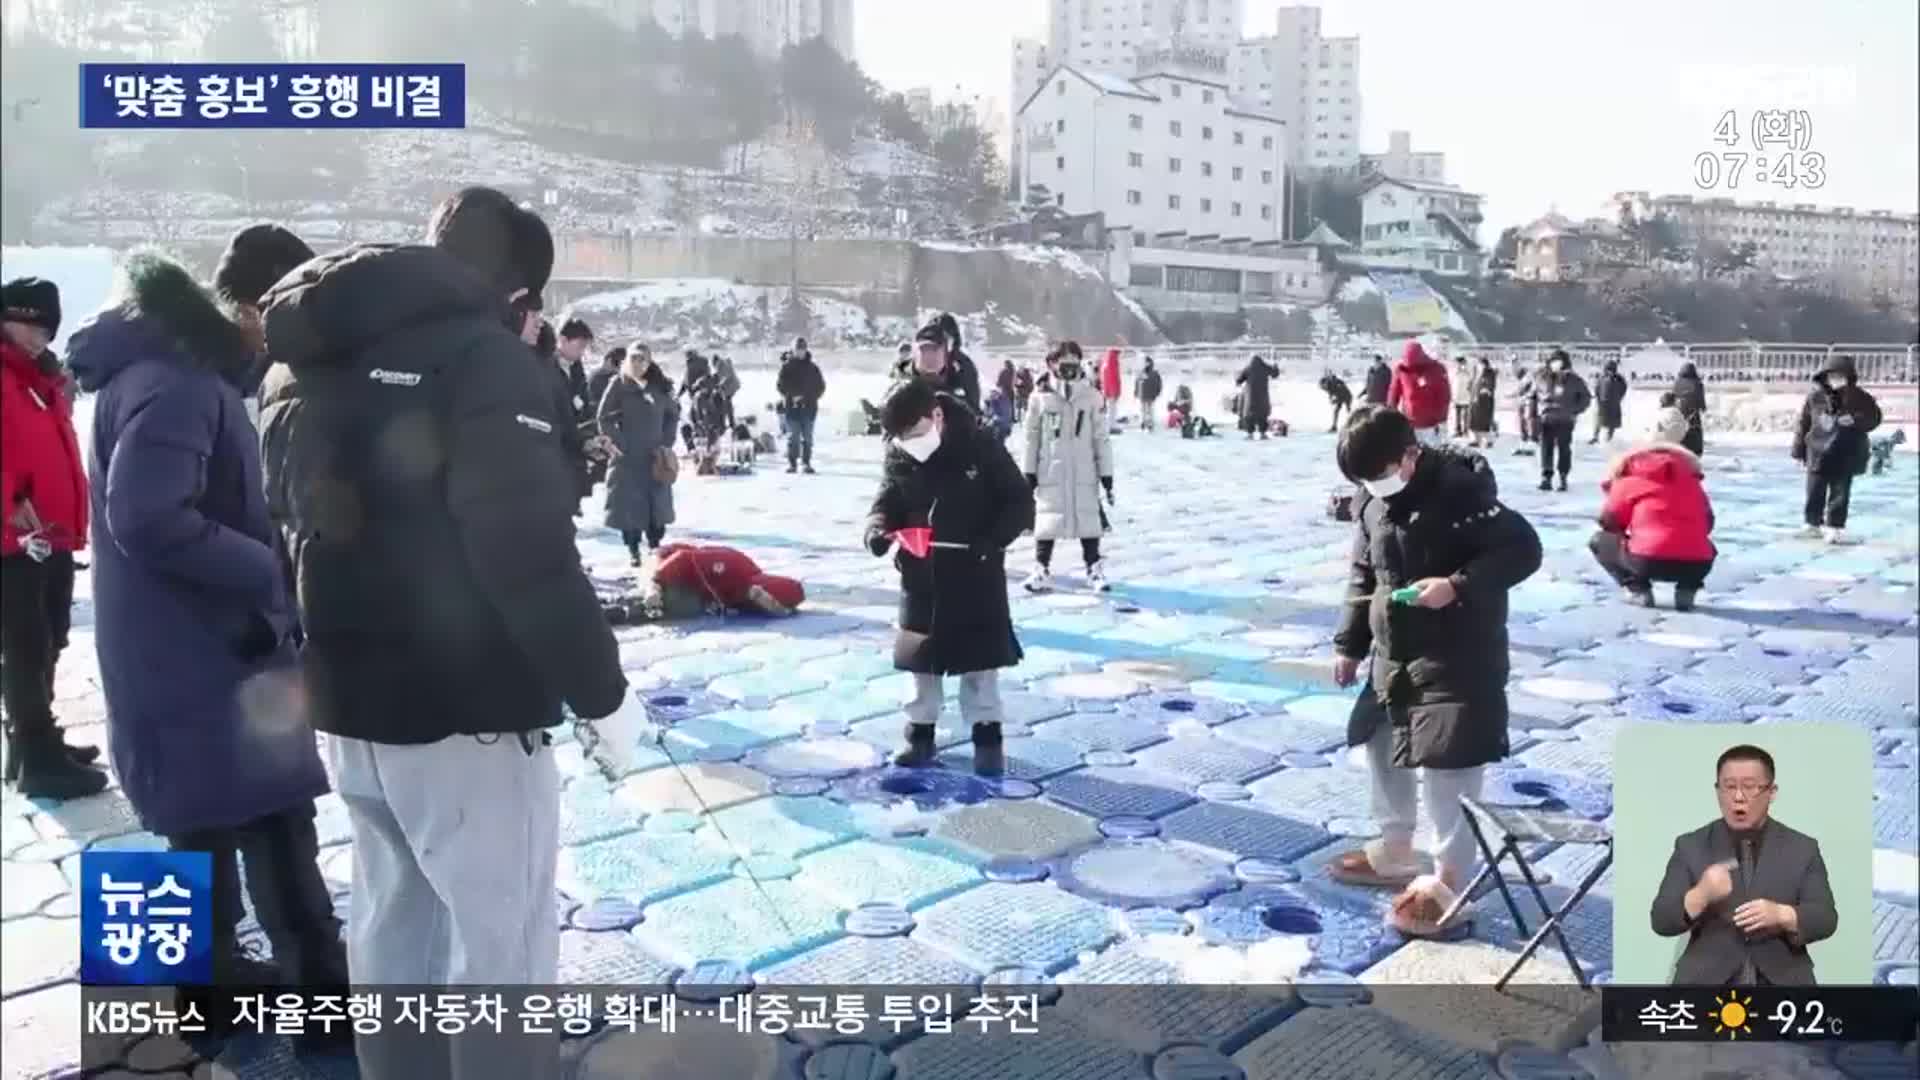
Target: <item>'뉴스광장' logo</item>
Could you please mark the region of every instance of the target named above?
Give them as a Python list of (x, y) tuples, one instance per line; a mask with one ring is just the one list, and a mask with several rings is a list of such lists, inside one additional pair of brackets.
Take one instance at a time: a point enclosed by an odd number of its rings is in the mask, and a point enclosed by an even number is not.
[(83, 985), (202, 985), (212, 982), (213, 857), (206, 852), (134, 851), (130, 852), (82, 852), (80, 857), (81, 929), (81, 980)]

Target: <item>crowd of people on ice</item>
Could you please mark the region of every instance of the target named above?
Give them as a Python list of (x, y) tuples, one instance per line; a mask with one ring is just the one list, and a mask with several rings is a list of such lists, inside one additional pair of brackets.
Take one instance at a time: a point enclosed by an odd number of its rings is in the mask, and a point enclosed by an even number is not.
[[(541, 318), (555, 247), (544, 221), (497, 190), (469, 187), (434, 207), (421, 245), (356, 246), (319, 255), (284, 227), (257, 224), (234, 235), (208, 284), (156, 253), (126, 258), (112, 300), (71, 335), (64, 359), (49, 349), (65, 319), (56, 283), (18, 278), (2, 294), (4, 636), (0, 638), (9, 780), (27, 797), (72, 800), (106, 788), (99, 747), (71, 744), (53, 711), (57, 665), (68, 642), (75, 574), (87, 559), (110, 764), (142, 825), (174, 847), (215, 857), (214, 974), (224, 984), (546, 984), (557, 980), (560, 780), (551, 731), (572, 719), (592, 760), (616, 780), (662, 731), (624, 675), (613, 622), (609, 614), (582, 564), (575, 523), (587, 493), (605, 484), (605, 519), (675, 611), (792, 612), (805, 590), (730, 549), (667, 543), (682, 452), (704, 469), (726, 443), (760, 440), (733, 412), (741, 381), (727, 360), (689, 351), (677, 387), (644, 342), (612, 347), (589, 373), (590, 326)], [(1348, 738), (1369, 760), (1380, 836), (1334, 861), (1335, 878), (1398, 890), (1393, 919), (1408, 934), (1446, 931), (1475, 856), (1458, 804), (1507, 753), (1507, 595), (1541, 565), (1540, 540), (1524, 517), (1502, 502), (1489, 461), (1497, 374), (1487, 360), (1447, 368), (1414, 342), (1393, 368), (1377, 357), (1359, 399), (1330, 373), (1338, 470), (1354, 486), (1351, 573), (1334, 644), (1336, 682), (1361, 685)], [(998, 672), (1022, 661), (1008, 598), (1006, 552), (1024, 534), (1036, 539), (1028, 590), (1050, 590), (1057, 543), (1077, 542), (1089, 588), (1109, 588), (1102, 546), (1116, 495), (1112, 427), (1124, 391), (1118, 349), (1093, 364), (1076, 342), (1057, 343), (1037, 376), (1004, 365), (987, 395), (953, 316), (937, 316), (903, 345), (890, 389), (866, 414), (886, 443), (863, 543), (896, 569), (900, 600), (892, 661), (915, 685), (898, 766), (933, 765), (946, 676), (953, 676), (980, 774), (1005, 768)], [(1610, 464), (1592, 553), (1634, 604), (1653, 604), (1652, 583), (1672, 582), (1676, 608), (1690, 609), (1715, 560), (1702, 440), (1705, 394), (1684, 369), (1649, 435)], [(1881, 412), (1844, 355), (1814, 374), (1790, 452), (1806, 468), (1806, 528), (1837, 543)], [(1541, 486), (1565, 489), (1578, 418), (1595, 407), (1592, 442), (1618, 432), (1623, 386), (1610, 368), (1595, 392), (1558, 351), (1525, 381), (1522, 435), (1540, 452)], [(776, 389), (789, 473), (813, 473), (814, 431), (827, 380), (802, 338), (782, 358)], [(353, 836), (355, 885), (345, 947), (319, 865), (314, 800), (331, 788), (345, 801)], [(1204, 422), (1184, 385), (1161, 415), (1162, 375), (1149, 361), (1130, 386), (1142, 420), (1193, 434)], [(1252, 440), (1274, 433), (1271, 362), (1255, 357), (1237, 378), (1239, 429)], [(424, 1066), (378, 1038), (359, 1042), (364, 1076), (413, 1076)], [(503, 1075), (545, 1075), (537, 1040), (487, 1045)], [(273, 950), (270, 966), (241, 945), (242, 889)], [(1437, 842), (1430, 867), (1413, 852), (1419, 780)], [(76, 389), (94, 397), (84, 448), (72, 420)]]

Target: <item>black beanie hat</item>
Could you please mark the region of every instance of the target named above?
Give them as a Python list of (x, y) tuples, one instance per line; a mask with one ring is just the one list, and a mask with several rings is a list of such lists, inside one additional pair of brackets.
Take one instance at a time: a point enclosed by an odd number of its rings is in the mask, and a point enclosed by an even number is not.
[(52, 282), (36, 277), (21, 277), (5, 283), (0, 289), (0, 307), (5, 311), (0, 316), (4, 321), (25, 323), (43, 328), (51, 335), (57, 335), (61, 319), (60, 297), (58, 287)]
[(213, 276), (215, 291), (223, 299), (233, 303), (256, 304), (268, 290), (290, 271), (313, 258), (315, 254), (307, 244), (290, 231), (278, 225), (263, 223), (243, 228), (230, 239)]
[(529, 306), (538, 309), (539, 299), (550, 278), (555, 254), (553, 240), (546, 224), (536, 215), (516, 205), (510, 197), (495, 189), (470, 186), (437, 205), (428, 223), (428, 242), (475, 268), (504, 295), (525, 288), (529, 293)]
[(937, 343), (948, 349), (954, 348), (954, 343), (945, 322), (951, 318), (943, 315), (937, 317), (921, 327), (916, 333), (914, 341)]

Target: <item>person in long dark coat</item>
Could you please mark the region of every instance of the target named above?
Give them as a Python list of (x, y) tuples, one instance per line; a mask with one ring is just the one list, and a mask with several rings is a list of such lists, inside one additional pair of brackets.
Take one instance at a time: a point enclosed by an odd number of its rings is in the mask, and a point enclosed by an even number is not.
[[(1011, 624), (1004, 550), (1035, 524), (1035, 495), (1002, 442), (981, 428), (973, 411), (953, 395), (935, 391), (929, 380), (914, 378), (897, 383), (881, 408), (882, 426), (889, 439), (881, 485), (866, 518), (864, 542), (873, 555), (884, 557), (890, 550), (901, 579), (899, 622), (894, 651), (895, 667), (914, 674), (915, 698), (908, 706), (907, 748), (894, 760), (903, 767), (930, 766), (937, 758), (936, 725), (944, 704), (943, 676), (958, 675), (961, 718), (972, 725), (976, 772), (992, 776), (1004, 765), (998, 671), (1019, 664), (1023, 654)], [(897, 543), (902, 529), (930, 529), (932, 545), (922, 558)]]
[(1268, 425), (1271, 413), (1270, 381), (1280, 374), (1279, 369), (1260, 356), (1254, 356), (1236, 378), (1236, 385), (1240, 386), (1240, 429), (1250, 438), (1267, 439)]
[(1362, 404), (1386, 405), (1392, 382), (1392, 370), (1384, 355), (1375, 353), (1367, 372), (1362, 394)]
[(643, 343), (630, 346), (620, 376), (612, 381), (597, 411), (600, 430), (611, 448), (605, 525), (620, 532), (634, 567), (642, 564), (640, 545), (644, 541), (650, 553), (658, 548), (675, 517), (672, 486), (656, 478), (655, 457), (660, 453), (672, 454), (679, 411), (673, 385), (653, 361), (651, 351)]
[[(1364, 407), (1343, 428), (1336, 456), (1343, 475), (1361, 486), (1353, 510), (1356, 523), (1347, 596), (1335, 636), (1334, 680), (1341, 686), (1353, 685), (1370, 656), (1368, 675), (1349, 724), (1348, 744), (1367, 748), (1382, 839), (1345, 854), (1329, 865), (1329, 874), (1348, 883), (1406, 889), (1393, 904), (1393, 923), (1405, 933), (1440, 932), (1439, 917), (1468, 882), (1478, 854), (1459, 799), (1480, 794), (1484, 768), (1508, 756), (1508, 592), (1536, 572), (1542, 562), (1541, 540), (1528, 522), (1499, 501), (1495, 474), (1485, 458), (1468, 450), (1422, 446), (1408, 418), (1390, 408)], [(1415, 769), (1419, 769), (1436, 843), (1433, 876), (1421, 876), (1413, 847), (1417, 810)], [(1395, 592), (1413, 590), (1411, 601), (1396, 601)]]
[(1491, 447), (1494, 441), (1497, 424), (1497, 409), (1499, 374), (1491, 359), (1483, 356), (1472, 379), (1473, 399), (1469, 414), (1468, 424), (1473, 440), (1473, 445)]
[(1688, 431), (1681, 444), (1697, 457), (1702, 456), (1704, 451), (1704, 417), (1707, 410), (1707, 402), (1703, 382), (1693, 362), (1686, 362), (1681, 366), (1672, 386), (1676, 406), (1688, 422)]
[(1816, 388), (1809, 392), (1797, 421), (1791, 456), (1806, 468), (1805, 537), (1822, 537), (1834, 545), (1851, 542), (1846, 532), (1853, 478), (1867, 471), (1872, 453), (1869, 436), (1883, 421), (1882, 411), (1874, 395), (1858, 385), (1857, 367), (1850, 356), (1834, 356), (1815, 377)]
[(285, 979), (297, 983), (345, 985), (346, 961), (327, 885), (318, 870), (314, 799), (329, 791), (290, 638), (296, 619), (288, 582), (275, 549), (256, 431), (244, 404), (259, 373), (249, 340), (182, 267), (156, 255), (132, 256), (120, 271), (122, 301), (97, 315), (71, 339), (70, 362), (84, 389), (98, 396), (92, 429), (94, 628), (114, 769), (142, 825), (177, 849), (210, 852), (215, 865), (213, 941), (217, 982), (261, 982), (264, 976), (238, 947), (240, 859), (245, 858), (245, 886)]
[(1594, 425), (1590, 445), (1597, 444), (1604, 434), (1606, 441), (1611, 442), (1623, 422), (1623, 402), (1629, 387), (1625, 377), (1619, 373), (1619, 361), (1610, 359), (1603, 366), (1602, 374), (1594, 390), (1595, 404)]

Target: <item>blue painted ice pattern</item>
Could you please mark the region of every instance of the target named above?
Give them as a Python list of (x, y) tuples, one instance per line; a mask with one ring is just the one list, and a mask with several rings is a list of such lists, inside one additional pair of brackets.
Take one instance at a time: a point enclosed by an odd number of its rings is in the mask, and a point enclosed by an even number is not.
[[(1340, 487), (1326, 436), (1306, 435), (1255, 447), (1125, 433), (1114, 440), (1128, 508), (1106, 541), (1114, 593), (1084, 593), (1071, 573), (1051, 597), (1008, 590), (1027, 656), (1001, 676), (1009, 733), (1006, 787), (972, 778), (968, 727), (949, 684), (940, 765), (917, 782), (882, 759), (899, 737), (910, 679), (892, 665), (896, 577), (847, 541), (872, 492), (873, 443), (825, 437), (803, 501), (777, 469), (742, 478), (687, 478), (678, 536), (739, 544), (770, 569), (805, 579), (814, 598), (794, 620), (731, 619), (621, 631), (622, 663), (672, 730), (665, 748), (702, 783), (696, 799), (662, 753), (641, 751), (642, 772), (610, 791), (563, 730), (555, 753), (564, 777), (561, 882), (575, 926), (563, 933), (563, 979), (585, 982), (661, 982), (677, 971), (722, 962), (766, 984), (968, 984), (1016, 964), (1069, 985), (1038, 1040), (930, 1035), (845, 1043), (805, 1064), (796, 1038), (764, 1040), (738, 1061), (739, 1075), (900, 1077), (1147, 1076), (1188, 1066), (1230, 1076), (1221, 1051), (1249, 1076), (1335, 1077), (1360, 1061), (1383, 1077), (1491, 1076), (1494, 1059), (1366, 1007), (1322, 1008), (1351, 987), (1325, 980), (1362, 971), (1403, 945), (1379, 920), (1384, 897), (1327, 884), (1321, 864), (1372, 831), (1366, 772), (1348, 766), (1343, 745), (1355, 691), (1334, 691), (1325, 666), (1345, 587), (1348, 527), (1325, 521), (1320, 491)], [(1610, 809), (1614, 735), (1622, 722), (1832, 722), (1871, 731), (1877, 750), (1875, 847), (1910, 854), (1920, 848), (1913, 784), (1919, 728), (1914, 459), (1856, 483), (1854, 531), (1867, 543), (1841, 551), (1784, 538), (1798, 524), (1800, 477), (1783, 452), (1735, 450), (1749, 468), (1708, 473), (1720, 515), (1721, 559), (1694, 613), (1626, 608), (1584, 551), (1603, 456), (1578, 452), (1572, 495), (1533, 491), (1534, 459), (1493, 455), (1507, 501), (1541, 527), (1547, 567), (1512, 596), (1512, 733), (1518, 751), (1489, 778), (1491, 802), (1563, 802), (1594, 816)], [(1158, 937), (1187, 931), (1232, 944), (1295, 933), (1312, 941), (1318, 971), (1296, 1014), (1256, 1017), (1245, 1047), (1163, 1010), (1113, 1022), (1070, 1006), (1078, 984), (1180, 982), (1183, 970), (1155, 949)], [(88, 845), (132, 848), (149, 842), (118, 792), (53, 808), (5, 795), (0, 821), (8, 919), (73, 913), (72, 881), (54, 862)], [(105, 725), (83, 621), (61, 665), (60, 718), (83, 736)], [(1905, 892), (1876, 901), (1875, 941), (1888, 979), (1913, 980), (1916, 901)], [(1604, 967), (1612, 916), (1609, 877), (1568, 924), (1583, 960)], [(335, 875), (350, 860), (345, 805), (321, 799), (319, 828)], [(1600, 852), (1568, 846), (1544, 855), (1556, 901)], [(1499, 902), (1482, 903), (1474, 936), (1513, 951), (1516, 937)], [(242, 1080), (297, 1075), (279, 1052), (227, 1058)], [(616, 540), (593, 528), (580, 541), (589, 566), (623, 564)], [(6, 988), (9, 1017), (55, 991)], [(601, 1041), (590, 1056), (604, 1071), (628, 1044)], [(903, 840), (874, 825), (897, 818), (927, 836)], [(741, 755), (740, 765), (693, 766), (701, 755)], [(1016, 575), (1032, 561), (1024, 539), (1008, 559)]]

